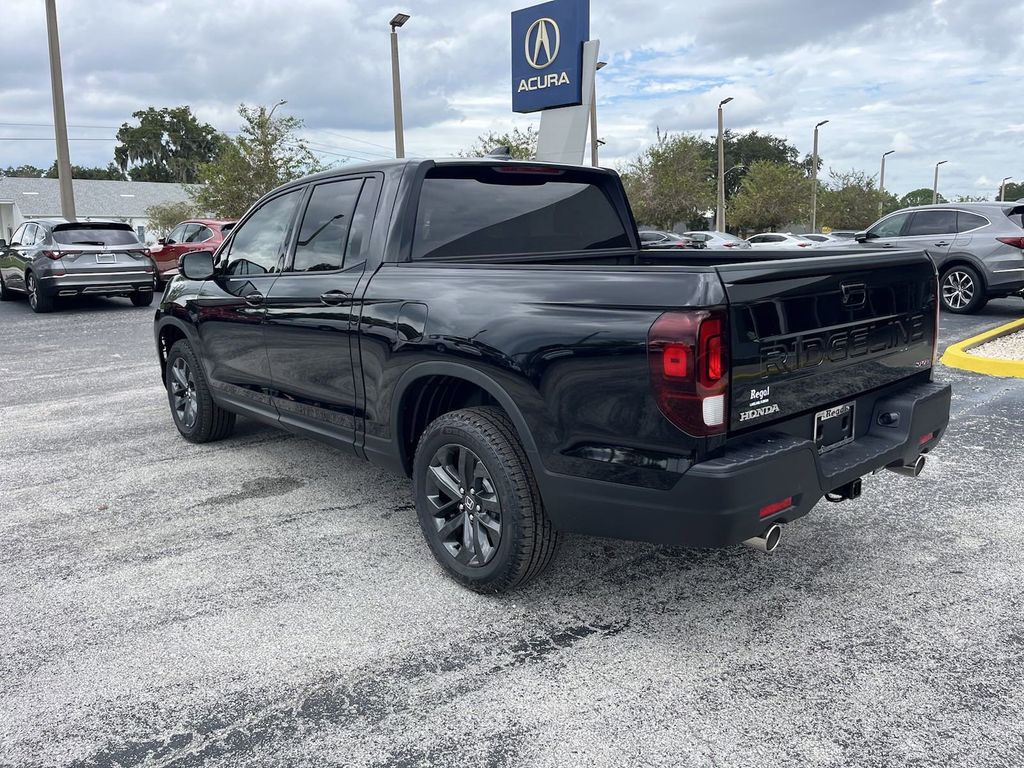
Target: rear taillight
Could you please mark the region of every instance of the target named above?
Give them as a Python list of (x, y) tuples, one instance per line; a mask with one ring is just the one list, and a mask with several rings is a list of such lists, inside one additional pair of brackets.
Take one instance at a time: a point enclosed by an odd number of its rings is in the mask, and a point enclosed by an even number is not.
[(53, 260), (58, 260), (62, 258), (63, 254), (59, 251), (44, 250), (40, 252), (40, 255)]
[(998, 237), (997, 240), (1001, 242), (1023, 250), (1024, 250), (1024, 237)]
[(726, 398), (729, 381), (726, 311), (717, 309), (686, 312), (669, 312), (660, 316), (651, 327), (648, 337), (648, 354), (652, 388), (660, 410), (675, 426), (694, 436), (706, 436), (724, 433), (726, 429)]

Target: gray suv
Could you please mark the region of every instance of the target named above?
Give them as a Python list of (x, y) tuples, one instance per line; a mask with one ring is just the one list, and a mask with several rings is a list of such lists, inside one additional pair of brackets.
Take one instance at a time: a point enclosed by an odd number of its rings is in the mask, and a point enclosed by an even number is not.
[(40, 313), (53, 311), (56, 298), (83, 295), (121, 296), (129, 298), (136, 307), (148, 306), (153, 302), (154, 266), (149, 251), (128, 224), (112, 222), (69, 222), (62, 219), (42, 219), (23, 223), (13, 234), (11, 244), (0, 239), (0, 300), (11, 300), (18, 294), (25, 294), (33, 311)]
[(981, 310), (989, 299), (1023, 294), (1024, 283), (1024, 203), (960, 203), (923, 206), (897, 211), (882, 218), (867, 230), (856, 234), (857, 241), (873, 248), (904, 248), (925, 250), (933, 257), (940, 275), (942, 308), (950, 312), (966, 315)]

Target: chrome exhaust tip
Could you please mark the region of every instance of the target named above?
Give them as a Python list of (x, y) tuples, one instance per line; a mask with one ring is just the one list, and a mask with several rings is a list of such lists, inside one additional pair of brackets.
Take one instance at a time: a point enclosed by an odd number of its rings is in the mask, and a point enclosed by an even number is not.
[(887, 467), (894, 472), (906, 476), (915, 478), (919, 476), (925, 467), (926, 462), (926, 458), (923, 454), (918, 456), (913, 465)]
[(761, 552), (770, 554), (777, 549), (781, 541), (782, 529), (781, 525), (776, 523), (768, 527), (762, 535), (751, 538), (741, 542), (746, 546)]

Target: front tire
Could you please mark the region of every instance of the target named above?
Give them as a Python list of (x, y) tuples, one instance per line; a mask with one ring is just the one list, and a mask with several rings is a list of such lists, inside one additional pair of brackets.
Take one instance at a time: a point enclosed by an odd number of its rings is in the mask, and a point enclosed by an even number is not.
[(957, 314), (972, 314), (981, 310), (987, 303), (984, 285), (980, 276), (974, 268), (966, 265), (956, 265), (944, 271), (941, 278), (941, 298), (942, 308), (946, 311)]
[(37, 277), (31, 272), (26, 272), (26, 287), (30, 308), (36, 313), (48, 313), (53, 311), (54, 307), (54, 301), (53, 297), (42, 294)]
[(216, 441), (228, 437), (233, 431), (236, 419), (235, 414), (220, 407), (214, 402), (200, 362), (191, 346), (187, 340), (179, 340), (171, 349), (166, 362), (165, 381), (172, 417), (179, 432), (186, 440), (198, 444)]
[(136, 307), (147, 307), (151, 305), (153, 301), (154, 295), (154, 291), (146, 291), (144, 292), (139, 292), (135, 293), (130, 296), (131, 303)]
[(510, 591), (528, 582), (548, 566), (557, 548), (558, 536), (545, 512), (530, 464), (510, 420), (501, 409), (493, 407), (476, 407), (444, 414), (429, 425), (421, 436), (414, 459), (415, 502), (420, 525), (435, 558), (452, 578), (471, 589), (485, 594)]

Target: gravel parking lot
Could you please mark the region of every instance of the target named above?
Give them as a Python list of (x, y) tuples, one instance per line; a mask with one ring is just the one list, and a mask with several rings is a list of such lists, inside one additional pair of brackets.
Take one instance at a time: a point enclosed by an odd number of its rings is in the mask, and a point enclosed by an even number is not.
[[(821, 506), (787, 530), (780, 550), (770, 558), (749, 550), (695, 551), (572, 537), (546, 576), (511, 597), (483, 597), (463, 590), (441, 575), (418, 531), (408, 483), (334, 450), (245, 421), (225, 443), (195, 447), (179, 439), (168, 415), (151, 336), (151, 310), (132, 309), (126, 300), (95, 300), (71, 304), (58, 314), (36, 317), (23, 302), (0, 304), (0, 764), (11, 766), (458, 766), (1020, 766), (1024, 760), (1024, 599), (1023, 388), (1021, 383), (942, 368), (938, 376), (954, 383), (953, 419), (948, 435), (918, 481), (886, 473), (866, 479), (859, 502)], [(949, 343), (1021, 315), (1021, 300), (994, 301), (977, 317), (943, 316), (943, 341)]]
[(1008, 360), (1024, 361), (1024, 331), (1017, 332), (988, 342), (970, 350), (971, 354), (983, 357)]

